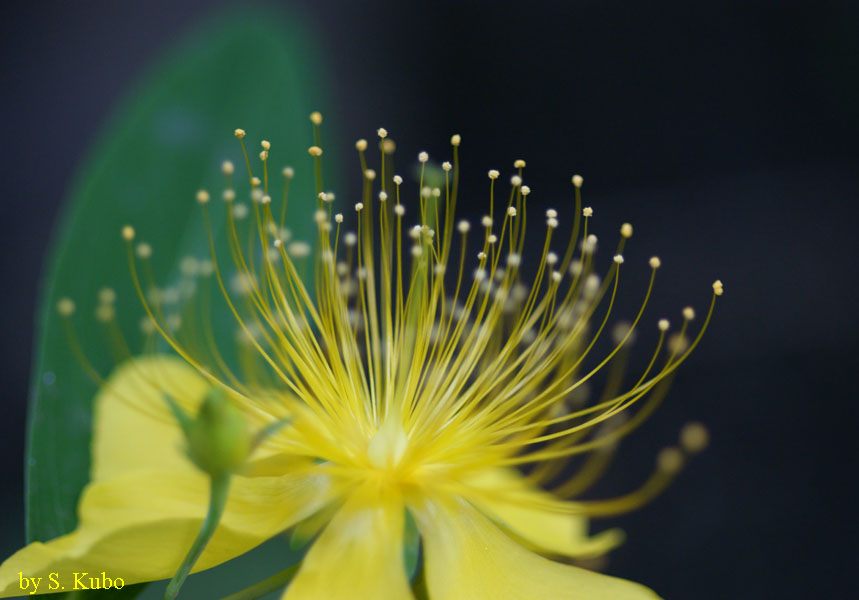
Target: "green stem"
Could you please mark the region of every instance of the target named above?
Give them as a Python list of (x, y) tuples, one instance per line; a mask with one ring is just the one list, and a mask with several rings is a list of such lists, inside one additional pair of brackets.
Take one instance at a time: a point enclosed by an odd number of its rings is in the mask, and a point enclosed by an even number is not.
[(300, 566), (300, 563), (288, 568), (252, 586), (221, 599), (222, 600), (255, 600), (264, 596), (283, 587), (291, 581)]
[(164, 600), (172, 600), (176, 598), (189, 573), (199, 558), (212, 536), (221, 518), (227, 500), (230, 483), (230, 474), (226, 473), (218, 476), (212, 476), (210, 480), (210, 494), (208, 511), (199, 533), (185, 558), (165, 591)]

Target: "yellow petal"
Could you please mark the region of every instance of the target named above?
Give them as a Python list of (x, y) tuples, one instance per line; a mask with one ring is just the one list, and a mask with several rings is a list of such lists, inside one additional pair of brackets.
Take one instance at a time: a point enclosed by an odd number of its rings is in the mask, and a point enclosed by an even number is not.
[[(212, 385), (185, 362), (177, 358), (163, 355), (149, 355), (127, 361), (114, 372), (96, 396), (94, 410), (94, 426), (92, 446), (92, 482), (126, 474), (132, 470), (154, 468), (187, 472), (197, 472), (183, 451), (184, 437), (164, 398), (168, 394), (187, 414), (195, 415)], [(255, 428), (262, 428), (257, 414), (247, 414), (248, 420)], [(254, 458), (263, 457), (260, 452)]]
[(334, 517), (308, 552), (297, 575), (283, 596), (284, 600), (351, 600), (362, 599), (385, 600), (413, 600), (406, 575), (403, 557), (404, 506), (401, 500), (376, 493), (367, 494), (359, 489), (346, 503)]
[(466, 501), (454, 498), (438, 498), (411, 505), (424, 541), (426, 578), (430, 597), (434, 600), (494, 600), (500, 598), (523, 600), (658, 600), (657, 596), (650, 590), (638, 584), (551, 561), (525, 548), (514, 541)]
[[(80, 523), (74, 532), (46, 543), (34, 543), (17, 552), (0, 566), (0, 597), (21, 595), (19, 571), (26, 577), (43, 577), (43, 584), (38, 591), (47, 593), (48, 574), (56, 572), (60, 582), (68, 586), (74, 585), (73, 573), (86, 571), (98, 575), (103, 571), (111, 578), (121, 577), (126, 584), (167, 578), (173, 575), (198, 532), (207, 507), (208, 480), (200, 474), (139, 470), (127, 475), (89, 484), (79, 506)], [(289, 474), (279, 477), (234, 477), (223, 519), (212, 539), (194, 569), (198, 571), (214, 566), (245, 552), (317, 510), (326, 497), (327, 481), (321, 475), (303, 476)]]
[[(555, 504), (559, 501), (548, 493), (527, 484), (522, 476), (515, 469), (486, 469), (467, 483), (480, 491), (472, 500), (481, 510), (530, 547), (540, 552), (580, 558), (590, 558), (603, 555), (623, 542), (624, 534), (618, 529), (607, 530), (592, 537), (588, 537), (588, 518), (580, 515), (559, 513), (535, 507), (539, 500), (551, 499)], [(504, 500), (511, 492), (515, 493), (516, 501)], [(575, 503), (565, 503), (574, 508)]]

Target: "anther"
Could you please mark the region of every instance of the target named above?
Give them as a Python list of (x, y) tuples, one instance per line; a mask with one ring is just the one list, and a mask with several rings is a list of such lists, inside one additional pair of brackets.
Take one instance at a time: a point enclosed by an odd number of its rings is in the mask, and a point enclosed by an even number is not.
[(378, 130), (377, 128), (377, 136), (384, 139), (388, 134), (387, 130), (384, 128), (379, 128)]
[(282, 247), (283, 243), (284, 242), (280, 239), (275, 239), (273, 243), (275, 248), (281, 249), (280, 248)]
[(668, 319), (663, 318), (658, 321), (658, 328), (659, 330), (664, 332), (668, 330), (670, 326), (670, 323)]
[(364, 175), (366, 179), (371, 181), (375, 179), (376, 178), (376, 174), (375, 170), (371, 169), (367, 169), (366, 171), (365, 169)]
[(562, 276), (560, 272), (558, 271), (553, 271), (551, 275), (553, 282), (558, 283), (562, 280)]
[(558, 214), (556, 210), (551, 208), (550, 208), (546, 210), (546, 217), (549, 218), (557, 218)]
[(291, 166), (287, 166), (283, 168), (282, 172), (283, 176), (287, 179), (292, 179), (294, 176), (294, 170)]
[(357, 242), (357, 235), (353, 232), (347, 232), (344, 236), (344, 244), (350, 247), (354, 246)]
[(253, 187), (258, 187), (261, 185), (261, 181), (259, 177), (255, 176), (251, 178), (251, 183)]
[(517, 211), (515, 207), (511, 206), (507, 208), (507, 215), (511, 217), (515, 217), (517, 213)]
[(116, 294), (113, 289), (108, 287), (104, 287), (99, 290), (98, 295), (98, 299), (100, 303), (105, 304), (111, 304), (115, 302), (116, 298)]
[(517, 168), (524, 168), (526, 165), (525, 161), (521, 159), (517, 159), (514, 163), (514, 167)]
[(494, 234), (490, 234), (488, 237), (488, 243), (491, 244), (491, 245), (496, 243), (498, 239), (496, 235)]
[(592, 207), (584, 207), (583, 210), (583, 216), (588, 217), (592, 217), (593, 215), (593, 211)]
[(401, 176), (397, 175), (396, 174), (393, 178), (393, 182), (398, 186), (402, 184), (403, 180)]
[(364, 208), (364, 204), (361, 202), (359, 202), (355, 204), (355, 207), (354, 207), (357, 212), (359, 212)]
[(572, 181), (573, 185), (577, 188), (581, 188), (583, 183), (583, 177), (577, 174), (572, 176)]
[(259, 154), (260, 160), (265, 161), (267, 160), (268, 156), (268, 151), (266, 150), (262, 150)]
[(235, 198), (235, 191), (231, 189), (227, 189), (223, 191), (222, 198), (223, 196), (224, 201), (228, 202), (232, 202)]
[(546, 261), (549, 266), (556, 264), (558, 260), (558, 256), (557, 254), (553, 252), (549, 252), (546, 257)]
[(245, 130), (244, 130), (240, 128), (236, 128), (234, 132), (235, 138), (236, 136), (239, 140), (240, 139), (244, 138), (246, 134)]
[(452, 166), (450, 162), (446, 161), (442, 163), (442, 169), (447, 172), (448, 170), (449, 172), (452, 168)]
[(512, 186), (517, 187), (521, 185), (522, 183), (522, 178), (518, 175), (513, 175), (510, 180)]
[(491, 228), (493, 223), (491, 217), (487, 216), (483, 216), (481, 220), (481, 223), (484, 228)]
[(521, 188), (521, 192), (523, 196), (526, 196), (530, 194), (530, 187), (526, 185), (523, 185)]
[(343, 222), (344, 220), (343, 214), (342, 213), (339, 213), (335, 214), (335, 222), (339, 224)]
[(709, 433), (706, 427), (699, 422), (691, 422), (683, 426), (680, 433), (680, 443), (683, 449), (688, 453), (693, 454), (698, 453), (705, 449), (709, 442)]
[(199, 190), (196, 195), (197, 202), (201, 204), (205, 204), (209, 202), (210, 198), (209, 193), (205, 190)]
[(384, 191), (380, 191), (378, 195), (379, 200), (383, 202), (385, 202), (388, 198), (388, 194)]
[(227, 160), (222, 163), (221, 168), (222, 172), (226, 175), (231, 175), (234, 171), (234, 165), (231, 161)]
[(355, 146), (358, 151), (362, 151), (366, 150), (367, 146), (367, 140), (362, 138), (356, 141)]
[(57, 310), (60, 315), (64, 317), (68, 317), (72, 315), (75, 311), (75, 305), (74, 301), (67, 297), (63, 297), (58, 300), (57, 305)]
[(319, 125), (322, 123), (323, 119), (322, 115), (319, 111), (315, 111), (310, 114), (310, 118), (311, 122), (315, 125)]
[(488, 177), (492, 180), (493, 180), (497, 179), (500, 175), (499, 171), (494, 169), (490, 169), (488, 173)]
[(654, 256), (649, 259), (649, 263), (652, 268), (656, 269), (660, 267), (661, 265), (661, 261), (658, 256)]
[(405, 208), (403, 205), (399, 204), (394, 207), (394, 211), (397, 216), (402, 217), (405, 213)]
[(312, 156), (317, 157), (321, 156), (323, 152), (321, 148), (317, 146), (312, 146), (308, 149), (308, 153)]
[(684, 319), (688, 321), (694, 320), (695, 316), (695, 312), (693, 308), (688, 306), (683, 309), (682, 314)]
[(677, 447), (668, 447), (660, 451), (657, 458), (657, 465), (659, 470), (665, 473), (674, 473), (678, 471), (682, 468), (684, 460), (683, 453)]
[(547, 223), (548, 227), (552, 229), (556, 229), (558, 227), (559, 223), (557, 219), (553, 218), (549, 218), (548, 220), (547, 218)]
[(135, 235), (135, 231), (133, 227), (129, 225), (125, 225), (121, 230), (122, 236), (125, 241), (130, 241), (134, 239)]
[(419, 162), (424, 163), (428, 161), (429, 157), (427, 152), (423, 151), (419, 153), (418, 158)]
[(262, 204), (270, 204), (271, 202), (271, 197), (268, 195), (263, 195), (260, 200)]
[(470, 223), (466, 220), (460, 220), (457, 226), (459, 232), (463, 234), (467, 234), (470, 229)]
[(138, 258), (145, 260), (151, 257), (152, 253), (152, 249), (149, 243), (144, 242), (140, 242), (136, 247), (135, 251)]
[(621, 234), (624, 238), (630, 238), (633, 233), (633, 226), (629, 223), (623, 223), (620, 230)]
[(451, 145), (455, 147), (458, 147), (461, 143), (461, 136), (458, 134), (454, 134), (451, 138)]
[(263, 150), (269, 150), (271, 146), (270, 142), (266, 140), (262, 140), (261, 142), (261, 146)]
[(615, 263), (620, 264), (624, 262), (624, 259), (622, 255), (618, 254), (619, 255), (615, 255), (613, 259)]
[(712, 285), (715, 295), (720, 296), (723, 294), (723, 285), (721, 281), (720, 280), (716, 280)]
[(421, 247), (422, 246), (416, 245), (411, 247), (411, 252), (412, 256), (416, 257), (420, 257), (422, 255), (423, 251)]

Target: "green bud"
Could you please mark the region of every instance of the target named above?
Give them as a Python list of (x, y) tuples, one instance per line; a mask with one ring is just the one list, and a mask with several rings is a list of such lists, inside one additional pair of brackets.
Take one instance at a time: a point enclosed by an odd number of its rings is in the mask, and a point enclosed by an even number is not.
[[(242, 413), (232, 404), (224, 391), (216, 387), (206, 396), (195, 418), (178, 417), (186, 437), (188, 455), (198, 468), (214, 477), (227, 473), (232, 473), (241, 467), (247, 459), (253, 447), (253, 437), (249, 431)], [(172, 401), (168, 399), (174, 412), (180, 409)]]

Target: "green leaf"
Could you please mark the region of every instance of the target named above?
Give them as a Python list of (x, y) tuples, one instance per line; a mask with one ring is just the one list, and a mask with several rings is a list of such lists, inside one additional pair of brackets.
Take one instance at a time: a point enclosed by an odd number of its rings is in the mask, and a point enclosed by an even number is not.
[[(297, 175), (290, 185), (288, 224), (295, 239), (313, 240), (312, 214), (316, 207), (312, 159), (306, 153), (314, 138), (308, 116), (316, 108), (325, 114), (326, 81), (312, 40), (317, 39), (301, 21), (273, 11), (231, 12), (199, 28), (158, 60), (108, 121), (78, 173), (54, 235), (41, 294), (30, 404), (26, 502), (28, 542), (45, 541), (75, 529), (77, 500), (89, 477), (92, 401), (97, 388), (73, 356), (55, 307), (59, 297), (69, 296), (78, 306), (72, 319), (82, 350), (97, 371), (106, 376), (114, 365), (107, 331), (94, 317), (99, 287), (110, 286), (116, 290), (117, 321), (132, 350), (141, 348), (140, 319), (143, 313), (133, 290), (119, 229), (128, 222), (153, 249), (152, 268), (159, 285), (176, 279), (179, 259), (189, 253), (201, 258), (207, 256), (204, 223), (194, 195), (200, 187), (212, 190), (211, 214), (216, 232), (222, 227), (224, 206), (219, 194), (224, 182), (218, 166), (224, 158), (233, 160), (240, 175), (244, 160), (232, 130), (244, 127), (253, 165), (261, 139), (271, 140), (270, 166), (274, 189), (280, 189), (280, 167), (292, 164)], [(231, 342), (236, 325), (225, 310), (212, 315), (212, 328)], [(327, 166), (337, 162), (332, 144), (324, 146)], [(247, 199), (247, 187), (237, 185), (244, 180), (236, 176), (238, 200)], [(323, 142), (332, 138), (329, 118), (323, 126)]]

